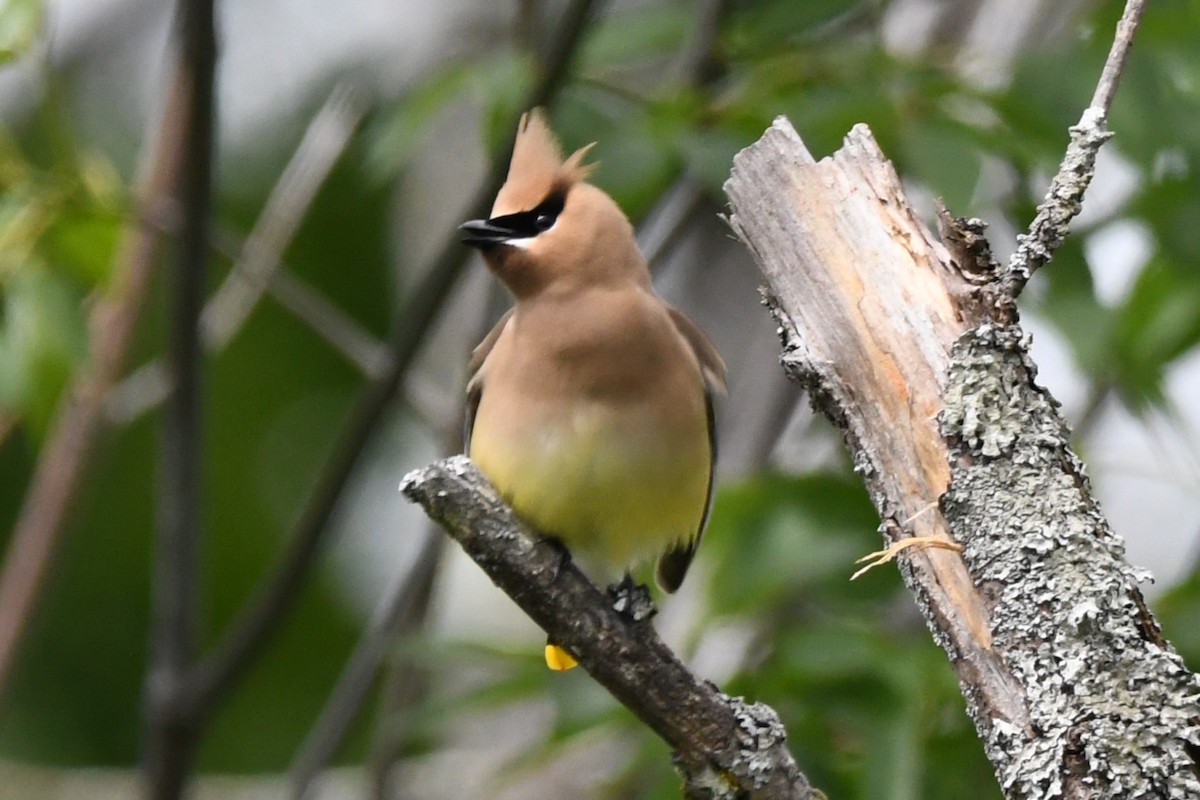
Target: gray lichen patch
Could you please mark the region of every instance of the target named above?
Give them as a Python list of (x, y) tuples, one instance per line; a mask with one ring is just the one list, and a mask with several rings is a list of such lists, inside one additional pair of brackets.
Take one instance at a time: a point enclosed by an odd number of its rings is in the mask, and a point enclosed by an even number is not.
[(1187, 746), (1200, 745), (1200, 685), (1172, 649), (1140, 623), (1144, 608), (1137, 585), (1143, 575), (1125, 562), (1123, 541), (1110, 530), (1092, 497), (1080, 464), (1068, 447), (1068, 431), (1052, 398), (1035, 383), (1025, 337), (1019, 328), (984, 325), (966, 334), (953, 348), (941, 429), (952, 448), (952, 480), (941, 504), (974, 582), (986, 600), (996, 652), (1026, 691), (1030, 725), (1014, 726), (997, 714), (985, 695), (974, 694), (971, 707), (1006, 795), (1011, 798), (1199, 798), (1200, 780)]
[(732, 709), (736, 728), (737, 748), (728, 754), (732, 759), (724, 765), (729, 777), (735, 778), (735, 783), (726, 785), (731, 789), (736, 789), (730, 797), (739, 796), (747, 789), (760, 790), (776, 780), (782, 767), (789, 775), (787, 784), (798, 784), (802, 776), (789, 766), (791, 760), (786, 747), (787, 733), (776, 712), (764, 703), (748, 703), (744, 698), (718, 693), (718, 697)]

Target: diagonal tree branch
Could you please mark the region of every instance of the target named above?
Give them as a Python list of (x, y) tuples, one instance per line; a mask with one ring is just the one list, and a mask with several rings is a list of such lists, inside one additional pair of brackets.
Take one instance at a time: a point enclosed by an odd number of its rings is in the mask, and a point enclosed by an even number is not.
[(108, 290), (96, 301), (89, 319), (89, 360), (68, 387), (42, 450), (6, 550), (0, 581), (0, 693), (6, 687), (21, 638), (41, 593), (70, 509), (81, 485), (104, 421), (104, 403), (107, 393), (120, 376), (147, 293), (162, 237), (153, 220), (168, 202), (176, 184), (189, 111), (184, 80), (178, 73), (170, 82), (164, 106), (149, 145), (144, 149), (134, 193), (137, 215), (123, 232)]
[(243, 244), (241, 256), (222, 285), (203, 311), (204, 343), (215, 350), (221, 350), (245, 323), (264, 292), (268, 290), (279, 269), (281, 257), (298, 230), (307, 210), (346, 146), (367, 109), (365, 94), (348, 83), (336, 86), (323, 106), (310, 123), (292, 158), (276, 183), (254, 228)]
[[(297, 277), (284, 270), (280, 259), (298, 230), (311, 203), (343, 151), (366, 110), (366, 96), (349, 84), (338, 84), (309, 124), (249, 235), (243, 242), (229, 232), (215, 231), (213, 241), (216, 251), (235, 261), (232, 270), (202, 311), (203, 341), (208, 352), (220, 352), (244, 325), (264, 291), (304, 322), (368, 376), (378, 375), (383, 366), (382, 345)], [(106, 413), (114, 423), (127, 423), (164, 401), (168, 386), (162, 363), (151, 360), (113, 387), (106, 398)], [(170, 233), (179, 227), (177, 211), (156, 215), (162, 231)]]
[(1070, 129), (1070, 142), (1060, 166), (1027, 232), (1018, 237), (1018, 249), (1013, 255), (1003, 280), (998, 283), (997, 303), (1004, 304), (1015, 299), (1035, 272), (1047, 263), (1068, 234), (1070, 223), (1081, 209), (1083, 196), (1094, 175), (1096, 152), (1112, 135), (1107, 126), (1107, 118), (1115, 92), (1132, 46), (1133, 38), (1145, 9), (1145, 0), (1128, 0), (1118, 25), (1115, 37), (1090, 105), (1084, 111), (1078, 123)]
[(690, 798), (739, 797), (750, 799), (822, 798), (799, 770), (786, 747), (786, 734), (774, 711), (765, 705), (727, 696), (710, 683), (691, 674), (659, 638), (646, 615), (635, 620), (614, 610), (612, 600), (591, 584), (551, 541), (537, 536), (517, 518), (467, 457), (457, 456), (407, 474), (400, 487), (405, 496), (423, 506), (506, 593), (557, 642), (571, 650), (591, 675), (674, 749), (674, 761), (685, 780), (685, 795)]
[[(386, 644), (418, 626), (427, 604), (438, 559), (442, 538), (434, 533), (434, 542), (426, 541), (415, 567), (381, 599), (376, 616), (356, 648), (321, 713), (292, 764), (291, 773), (294, 797), (302, 798), (312, 792), (317, 778), (337, 749), (359, 711), (386, 651)], [(699, 182), (685, 174), (665, 193), (638, 232), (639, 244), (651, 264), (677, 244), (704, 200)], [(684, 80), (702, 86), (720, 70), (712, 51), (729, 5), (728, 0), (708, 0), (697, 12), (695, 30), (678, 56), (679, 70)], [(376, 748), (375, 784), (377, 796), (387, 796), (386, 784), (395, 779), (392, 765), (401, 737), (384, 735)], [(418, 700), (420, 691), (409, 683), (417, 682), (420, 670), (407, 661), (397, 664), (389, 684), (395, 686), (400, 700), (410, 705)], [(451, 441), (445, 452), (461, 452), (461, 426), (453, 425), (448, 437)], [(398, 726), (391, 720), (384, 730), (395, 731)], [(477, 340), (489, 329), (481, 328)], [(462, 408), (454, 418), (462, 419)]]
[(394, 582), (376, 607), (376, 612), (343, 670), (320, 715), (293, 760), (289, 770), (292, 797), (300, 799), (312, 796), (320, 773), (337, 751), (362, 707), (371, 688), (375, 684), (379, 667), (388, 652), (401, 636), (417, 627), (427, 612), (435, 574), (442, 557), (444, 538), (430, 525), (423, 533), (424, 538), (417, 556), (410, 568)]

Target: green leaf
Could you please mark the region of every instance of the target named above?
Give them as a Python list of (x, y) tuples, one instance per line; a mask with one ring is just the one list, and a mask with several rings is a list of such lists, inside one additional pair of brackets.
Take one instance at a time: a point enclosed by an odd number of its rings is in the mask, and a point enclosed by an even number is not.
[(366, 132), (368, 168), (372, 178), (381, 182), (394, 180), (397, 171), (409, 161), (428, 130), (428, 126), (448, 104), (459, 96), (477, 67), (467, 62), (452, 61), (423, 79), (397, 102), (370, 123)]
[(965, 213), (978, 182), (981, 165), (981, 153), (974, 143), (962, 135), (961, 127), (936, 119), (923, 119), (904, 129), (901, 139), (907, 165), (929, 188), (942, 197), (949, 208), (963, 210), (958, 213)]
[(601, 19), (590, 31), (580, 57), (583, 73), (605, 72), (640, 64), (650, 59), (673, 57), (688, 33), (694, 14), (694, 10), (684, 4), (664, 5), (645, 4), (641, 7), (615, 10)]
[(1152, 604), (1166, 637), (1175, 647), (1193, 671), (1200, 670), (1200, 562), (1197, 562), (1188, 576), (1161, 596)]
[(1078, 364), (1095, 379), (1108, 381), (1112, 368), (1111, 360), (1114, 317), (1114, 312), (1100, 303), (1096, 295), (1092, 275), (1084, 255), (1082, 236), (1072, 236), (1067, 238), (1055, 254), (1052, 263), (1038, 273), (1035, 280), (1048, 282), (1048, 288), (1037, 309), (1062, 333), (1071, 346)]
[(72, 373), (87, 354), (86, 326), (79, 292), (70, 282), (50, 270), (28, 263), (14, 273), (6, 283), (3, 298), (3, 314), (0, 318), (0, 404), (27, 422), (38, 437), (44, 433), (57, 408), (60, 395)]
[(711, 606), (723, 613), (755, 615), (762, 608), (795, 596), (797, 591), (824, 593), (827, 599), (877, 597), (880, 591), (892, 592), (896, 584), (888, 580), (848, 581), (855, 559), (879, 546), (878, 518), (860, 482), (831, 474), (817, 474), (798, 477), (767, 475), (719, 491), (701, 553), (714, 570), (710, 595)]
[(41, 0), (4, 0), (0, 7), (0, 65), (16, 59), (32, 46), (42, 32), (44, 12)]
[(1116, 352), (1118, 385), (1126, 402), (1136, 409), (1148, 403), (1157, 404), (1163, 400), (1162, 379), (1167, 366), (1200, 342), (1200, 284), (1192, 270), (1171, 269), (1161, 258), (1154, 258), (1139, 276), (1129, 297), (1118, 313), (1113, 342)]

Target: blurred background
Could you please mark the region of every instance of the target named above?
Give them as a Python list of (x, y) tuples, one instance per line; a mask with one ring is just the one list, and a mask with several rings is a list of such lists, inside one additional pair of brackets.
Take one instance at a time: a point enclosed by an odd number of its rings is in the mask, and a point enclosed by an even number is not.
[[(877, 520), (835, 434), (779, 372), (774, 327), (758, 301), (756, 269), (720, 219), (730, 159), (783, 113), (818, 158), (830, 154), (853, 123), (868, 123), (928, 220), (939, 196), (955, 214), (983, 217), (1002, 259), (1032, 216), (1099, 75), (1122, 4), (1111, 0), (598, 0), (594, 1), (240, 0), (218, 4), (216, 235), (205, 309), (200, 640), (220, 676), (196, 717), (195, 798), (669, 798), (679, 796), (667, 749), (579, 671), (547, 673), (537, 629), (395, 491), (402, 474), (456, 448), (466, 356), (507, 302), (454, 229), (490, 197), (520, 110), (543, 101), (568, 151), (594, 141), (595, 179), (633, 218), (662, 293), (708, 329), (731, 366), (731, 393), (720, 409), (721, 483), (699, 563), (680, 594), (662, 602), (657, 626), (700, 675), (780, 710), (802, 769), (833, 798), (1000, 798), (947, 665), (890, 566), (848, 583), (855, 558), (878, 547)], [(167, 311), (162, 273), (178, 214), (152, 192), (156, 147), (172, 118), (172, 8), (156, 0), (0, 0), (0, 543), (9, 547), (37, 510), (26, 505), (38, 471), (79, 480), (55, 499), (66, 515), (51, 531), (30, 611), (18, 613), (15, 659), (0, 668), (0, 799), (138, 797), (155, 546), (157, 440)], [(1200, 1), (1156, 0), (1146, 14), (1111, 115), (1113, 131), (1074, 234), (1026, 293), (1021, 307), (1043, 382), (1062, 403), (1105, 512), (1153, 583), (1145, 587), (1167, 634), (1194, 668), (1200, 667), (1200, 215)], [(90, 458), (55, 460), (66, 400), (94, 373), (108, 306), (138, 315), (121, 371), (101, 384)], [(153, 259), (145, 293), (129, 288), (137, 220), (166, 248)]]

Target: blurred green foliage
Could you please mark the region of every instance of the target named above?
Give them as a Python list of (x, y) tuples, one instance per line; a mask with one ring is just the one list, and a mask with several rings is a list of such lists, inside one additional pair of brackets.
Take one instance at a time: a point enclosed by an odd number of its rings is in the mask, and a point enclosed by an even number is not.
[[(1018, 230), (1024, 227), (1094, 86), (1121, 2), (1096, 2), (1078, 34), (1019, 59), (1010, 85), (989, 91), (964, 83), (938, 52), (912, 59), (887, 52), (878, 33), (888, 2), (766, 0), (732, 3), (716, 39), (717, 75), (698, 81), (673, 66), (693, 34), (695, 10), (689, 3), (661, 0), (614, 10), (597, 21), (552, 116), (567, 145), (597, 141), (598, 179), (636, 219), (686, 170), (717, 198), (732, 157), (779, 114), (790, 117), (818, 158), (834, 150), (851, 125), (865, 121), (907, 179), (943, 197), (956, 214), (997, 213), (978, 190), (985, 159), (1013, 179), (998, 208)], [(818, 784), (834, 798), (999, 797), (945, 658), (932, 644), (892, 569), (877, 570), (852, 585), (846, 579), (854, 558), (878, 546), (877, 520), (851, 471), (797, 476), (764, 475), (720, 491), (703, 553), (706, 606), (692, 645), (710, 628), (729, 625), (753, 632), (743, 664), (723, 688), (768, 702), (783, 714), (797, 758)], [(1160, 0), (1148, 14), (1111, 116), (1116, 148), (1142, 178), (1132, 195), (1090, 231), (1117, 220), (1135, 220), (1150, 232), (1154, 250), (1128, 295), (1111, 306), (1098, 298), (1080, 236), (1070, 239), (1040, 278), (1036, 309), (1064, 333), (1084, 373), (1139, 412), (1164, 401), (1163, 376), (1200, 341), (1200, 261), (1194, 225), (1200, 217), (1200, 47), (1200, 0)], [(145, 418), (110, 431), (92, 471), (0, 717), (0, 752), (48, 764), (131, 765), (137, 760), (139, 694), (146, 646), (155, 454), (153, 421)], [(51, 64), (44, 105), (23, 119), (0, 123), (0, 531), (8, 530), (65, 386), (87, 357), (87, 300), (106, 289), (121, 229), (130, 219), (129, 179), (74, 133)], [(302, 323), (265, 301), (226, 351), (210, 361), (206, 384), (205, 606), (208, 636), (218, 635), (263, 574), (301, 508), (362, 378)], [(467, 100), (483, 109), (480, 145), (497, 152), (540, 65), (532, 54), (499, 39), (432, 71), (400, 96), (380, 101), (318, 198), (284, 260), (368, 330), (382, 336), (404, 311), (390, 273), (395, 248), (388, 213), (394, 186), (444, 111)], [(219, 711), (201, 757), (206, 770), (259, 771), (283, 769), (322, 703), (361, 626), (326, 575), (308, 588), (293, 619), (228, 705)], [(637, 742), (636, 754), (600, 796), (674, 798), (678, 790), (665, 749), (579, 672), (556, 681), (526, 652), (497, 641), (462, 645), (425, 643), (409, 652), (433, 662), (452, 650), (480, 664), (493, 679), (448, 696), (434, 692), (417, 712), (416, 749), (433, 748), (447, 727), (479, 710), (543, 697), (552, 700), (556, 716), (542, 747), (513, 768), (532, 766), (601, 729)], [(1165, 630), (1194, 666), (1200, 664), (1200, 571), (1158, 603)], [(33, 0), (10, 0), (0, 11), (0, 63), (31, 55), (41, 28), (41, 5)], [(269, 182), (237, 175), (220, 190), (219, 225), (245, 234), (270, 191)], [(138, 363), (159, 351), (163, 311), (154, 303), (135, 350)], [(276, 137), (280, 161), (301, 135), (296, 129)], [(343, 757), (362, 758), (364, 732)]]
[(43, 9), (41, 0), (6, 0), (0, 7), (0, 66), (22, 55), (36, 43), (43, 26)]

